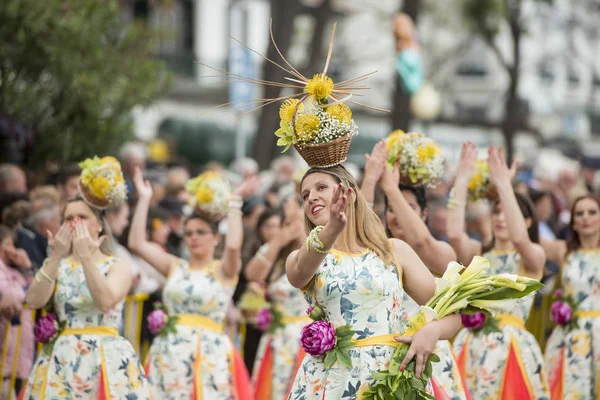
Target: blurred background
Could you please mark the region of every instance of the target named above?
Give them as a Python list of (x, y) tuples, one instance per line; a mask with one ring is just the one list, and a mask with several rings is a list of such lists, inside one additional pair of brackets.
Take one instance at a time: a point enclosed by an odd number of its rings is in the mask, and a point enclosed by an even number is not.
[[(226, 165), (244, 156), (253, 157), (264, 170), (279, 153), (272, 133), (278, 128), (277, 103), (242, 116), (247, 109), (213, 108), (223, 103), (259, 97), (277, 97), (279, 90), (265, 94), (262, 86), (238, 82), (228, 83), (224, 75), (203, 66), (199, 63), (248, 77), (282, 81), (284, 73), (231, 38), (280, 63), (269, 38), (269, 25), (271, 17), (274, 37), (282, 53), (301, 72), (310, 76), (323, 68), (333, 23), (338, 23), (330, 72), (335, 82), (377, 70), (366, 82), (370, 88), (360, 102), (391, 110), (389, 114), (353, 107), (360, 134), (353, 142), (351, 161), (360, 166), (375, 142), (397, 128), (422, 131), (439, 141), (452, 165), (461, 144), (468, 139), (481, 146), (501, 144), (525, 166), (536, 166), (540, 156), (562, 154), (576, 161), (599, 157), (600, 107), (600, 3), (596, 0), (404, 0), (176, 0), (66, 1), (4, 0), (0, 6), (0, 135), (2, 160), (47, 169), (95, 154), (116, 153), (126, 141), (137, 140), (149, 146), (149, 156), (159, 161), (175, 158), (200, 166), (214, 160)], [(415, 21), (418, 46), (423, 63), (424, 81), (421, 90), (412, 96), (401, 89), (395, 64), (397, 49), (393, 26), (393, 14), (403, 11)]]

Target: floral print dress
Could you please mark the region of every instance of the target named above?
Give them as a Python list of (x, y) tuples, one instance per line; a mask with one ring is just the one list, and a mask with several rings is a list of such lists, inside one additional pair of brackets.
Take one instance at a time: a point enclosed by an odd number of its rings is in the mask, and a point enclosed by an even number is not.
[[(69, 258), (61, 260), (53, 302), (54, 309), (59, 321), (66, 321), (66, 333), (58, 337), (50, 355), (46, 350), (40, 354), (30, 375), (28, 385), (23, 398), (31, 400), (55, 400), (96, 399), (101, 400), (116, 399), (139, 400), (151, 398), (149, 387), (134, 349), (128, 340), (116, 334), (122, 320), (123, 301), (107, 312), (100, 311), (94, 302), (89, 291), (82, 266)], [(112, 257), (97, 266), (99, 271), (106, 276), (110, 268), (119, 259)]]
[[(437, 345), (435, 352), (440, 358), (440, 362), (433, 364), (433, 377), (442, 390), (446, 393), (448, 399), (453, 400), (467, 400), (467, 396), (460, 372), (450, 345), (450, 342), (446, 340), (440, 340)], [(409, 319), (418, 313), (420, 307), (405, 291), (403, 301), (403, 307), (404, 311), (403, 318), (404, 325), (408, 324)]]
[(579, 250), (568, 255), (562, 272), (562, 283), (565, 295), (573, 296), (578, 303), (578, 328), (570, 331), (560, 326), (555, 328), (547, 343), (545, 356), (551, 391), (552, 400), (569, 400), (598, 399), (600, 395), (600, 290), (600, 249), (592, 250)]
[(170, 333), (165, 336), (157, 336), (152, 343), (145, 366), (152, 393), (156, 399), (167, 400), (193, 399), (228, 400), (239, 399), (250, 392), (248, 372), (239, 365), (244, 363), (237, 357), (230, 339), (224, 331), (225, 316), (237, 282), (222, 281), (218, 274), (219, 261), (215, 261), (206, 267), (191, 269), (187, 261), (181, 260), (168, 277), (163, 293), (163, 300), (170, 316), (177, 315), (180, 319), (176, 327), (176, 333)]
[(271, 333), (264, 334), (261, 338), (253, 371), (253, 380), (256, 391), (256, 400), (278, 400), (285, 399), (291, 386), (292, 381), (296, 374), (297, 368), (304, 355), (300, 342), (302, 328), (311, 321), (306, 312), (308, 305), (301, 291), (293, 287), (285, 274), (268, 284), (267, 292), (269, 300), (282, 315), (282, 327)]
[[(524, 328), (533, 300), (533, 294), (520, 300), (509, 314), (498, 314), (499, 326), (503, 333), (491, 333), (486, 335), (481, 332), (474, 333), (465, 328), (460, 331), (454, 342), (454, 349), (459, 367), (464, 375), (466, 385), (473, 399), (490, 400), (545, 400), (549, 399), (549, 394), (541, 350), (534, 336)], [(491, 267), (490, 274), (518, 274), (521, 269), (520, 256), (516, 251), (501, 252), (491, 251), (482, 256), (490, 261)]]
[[(335, 326), (352, 325), (355, 332), (354, 339), (363, 339), (381, 335), (398, 334), (403, 332), (402, 316), (403, 312), (402, 303), (404, 293), (401, 282), (401, 272), (393, 265), (387, 265), (372, 250), (367, 250), (361, 254), (350, 254), (331, 250), (322, 263), (314, 277), (304, 290), (305, 297), (311, 306), (318, 305), (323, 311), (326, 319)], [(288, 399), (295, 400), (332, 399), (330, 400), (353, 399), (372, 382), (371, 373), (387, 368), (396, 348), (388, 345), (372, 345), (352, 348), (349, 352), (353, 365), (352, 370), (336, 362), (329, 369), (325, 369), (323, 358), (306, 355), (300, 366)]]

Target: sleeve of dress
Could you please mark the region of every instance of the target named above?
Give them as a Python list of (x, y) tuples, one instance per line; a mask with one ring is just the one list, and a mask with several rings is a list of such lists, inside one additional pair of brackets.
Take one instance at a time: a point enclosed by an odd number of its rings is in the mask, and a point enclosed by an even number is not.
[(396, 60), (396, 67), (397, 71), (400, 76), (403, 88), (411, 95), (417, 92), (423, 84), (424, 78), (424, 72), (420, 56), (418, 52), (413, 50), (404, 50), (398, 54)]

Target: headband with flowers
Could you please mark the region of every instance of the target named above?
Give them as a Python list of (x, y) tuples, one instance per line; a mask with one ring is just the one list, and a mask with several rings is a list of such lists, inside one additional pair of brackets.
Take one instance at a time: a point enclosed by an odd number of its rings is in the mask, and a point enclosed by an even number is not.
[(101, 210), (105, 209), (112, 205), (119, 205), (124, 203), (127, 198), (127, 190), (121, 169), (121, 165), (116, 158), (109, 156), (101, 158), (95, 156), (84, 161), (78, 164), (82, 169), (79, 181), (79, 190), (81, 195), (89, 205)]

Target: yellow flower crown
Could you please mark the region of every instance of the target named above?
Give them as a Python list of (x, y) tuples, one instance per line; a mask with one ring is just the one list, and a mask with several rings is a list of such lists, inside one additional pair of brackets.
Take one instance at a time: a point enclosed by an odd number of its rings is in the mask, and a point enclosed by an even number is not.
[(426, 185), (432, 187), (440, 180), (443, 174), (444, 160), (441, 154), (441, 148), (435, 141), (417, 132), (406, 133), (400, 130), (395, 130), (387, 137), (385, 142), (388, 153), (388, 164), (392, 166), (399, 162), (399, 166), (401, 177), (401, 182), (410, 185)]
[(105, 209), (111, 205), (119, 205), (125, 202), (127, 198), (127, 190), (120, 164), (116, 158), (109, 156), (101, 158), (95, 156), (84, 161), (78, 164), (82, 169), (79, 182), (79, 191), (88, 204), (99, 209)]
[(186, 189), (190, 195), (190, 206), (197, 212), (212, 218), (219, 218), (225, 216), (227, 212), (229, 199), (231, 195), (231, 188), (227, 179), (221, 174), (216, 172), (208, 171), (190, 180), (186, 185)]
[(388, 112), (390, 111), (373, 107), (352, 100), (355, 91), (370, 89), (357, 83), (365, 80), (376, 71), (337, 83), (327, 76), (327, 72), (331, 58), (336, 26), (332, 30), (325, 67), (321, 73), (316, 74), (310, 79), (303, 75), (287, 61), (279, 50), (273, 36), (271, 20), (270, 32), (272, 44), (285, 64), (285, 67), (266, 57), (238, 41), (241, 44), (281, 69), (290, 76), (285, 77), (286, 83), (248, 78), (230, 73), (202, 64), (225, 75), (228, 79), (262, 85), (292, 90), (297, 92), (283, 97), (246, 100), (242, 100), (243, 104), (237, 107), (245, 107), (249, 104), (256, 103), (256, 107), (244, 113), (243, 115), (278, 101), (284, 101), (279, 110), (280, 128), (274, 133), (278, 138), (277, 145), (284, 147), (284, 153), (293, 145), (309, 166), (326, 167), (337, 165), (346, 160), (352, 137), (358, 133), (358, 128), (352, 119), (352, 112), (345, 102), (374, 110)]

